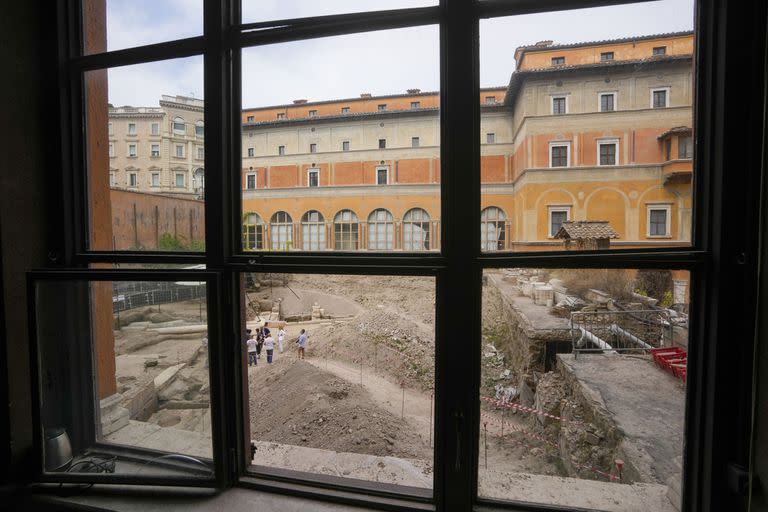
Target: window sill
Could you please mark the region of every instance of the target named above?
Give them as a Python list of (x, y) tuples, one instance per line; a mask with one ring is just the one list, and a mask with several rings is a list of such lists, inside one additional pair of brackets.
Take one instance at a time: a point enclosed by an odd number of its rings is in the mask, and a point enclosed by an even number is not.
[(670, 235), (647, 235), (647, 238), (650, 239), (670, 239), (670, 241), (673, 237)]

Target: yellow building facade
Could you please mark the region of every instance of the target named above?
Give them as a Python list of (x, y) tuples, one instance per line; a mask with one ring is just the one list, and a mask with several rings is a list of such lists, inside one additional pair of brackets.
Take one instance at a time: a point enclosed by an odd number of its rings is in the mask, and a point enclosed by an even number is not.
[[(688, 32), (565, 45), (545, 41), (515, 50), (516, 67), (506, 87), (481, 89), (481, 159), (482, 249), (489, 251), (503, 250), (520, 251), (563, 249), (563, 242), (553, 237), (564, 220), (607, 221), (619, 237), (611, 241), (612, 248), (686, 245), (691, 241), (693, 57), (693, 34)], [(296, 99), (292, 104), (242, 110), (243, 244), (248, 250), (353, 250), (416, 251), (440, 249), (440, 160), (439, 93), (409, 89), (404, 95), (372, 96), (317, 102)]]

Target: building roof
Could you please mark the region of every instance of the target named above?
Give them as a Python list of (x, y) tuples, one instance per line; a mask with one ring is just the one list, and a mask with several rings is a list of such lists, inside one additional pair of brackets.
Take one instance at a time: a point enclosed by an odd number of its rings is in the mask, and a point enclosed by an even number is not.
[(561, 239), (594, 239), (619, 238), (618, 233), (613, 230), (608, 221), (564, 221), (554, 237)]
[(664, 132), (657, 137), (658, 140), (661, 140), (671, 135), (688, 134), (692, 133), (692, 128), (685, 126), (677, 126), (679, 127), (674, 127)]
[(632, 60), (610, 61), (588, 64), (531, 69), (523, 71), (516, 71), (512, 73), (505, 96), (504, 105), (513, 106), (517, 96), (520, 91), (525, 80), (532, 77), (549, 78), (583, 72), (599, 73), (609, 71), (624, 70), (628, 68), (637, 68), (651, 66), (667, 65), (673, 63), (691, 61), (693, 55), (676, 55), (672, 56), (666, 55)]

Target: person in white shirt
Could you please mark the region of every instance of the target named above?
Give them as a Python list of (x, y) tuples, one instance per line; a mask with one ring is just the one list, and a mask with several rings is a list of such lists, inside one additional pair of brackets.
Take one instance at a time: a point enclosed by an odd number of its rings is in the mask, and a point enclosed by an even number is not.
[(281, 327), (278, 332), (278, 349), (280, 353), (283, 353), (283, 346), (286, 333), (282, 327)]
[(253, 365), (257, 365), (257, 341), (254, 336), (250, 336), (246, 342), (248, 355), (248, 364), (249, 366)]
[(208, 341), (208, 335), (206, 331), (204, 338), (202, 340), (202, 346), (205, 353), (206, 360), (205, 363), (204, 368), (209, 368), (209, 362)]
[(271, 334), (268, 334), (264, 341), (264, 347), (266, 351), (267, 357), (267, 363), (270, 364), (272, 363), (275, 341)]

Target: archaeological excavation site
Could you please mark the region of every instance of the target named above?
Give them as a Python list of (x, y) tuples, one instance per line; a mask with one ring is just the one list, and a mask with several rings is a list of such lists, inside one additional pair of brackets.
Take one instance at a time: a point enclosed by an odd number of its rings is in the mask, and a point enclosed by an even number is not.
[[(487, 269), (483, 277), (482, 346), (466, 346), (481, 353), (478, 483), (480, 496), (527, 501), (543, 501), (604, 510), (678, 510), (680, 500), (688, 329), (688, 275), (671, 271)], [(242, 310), (246, 320), (240, 345), (248, 378), (249, 425), (254, 468), (288, 470), (322, 477), (374, 482), (386, 489), (428, 492), (433, 484), (435, 353), (435, 278), (426, 277), (278, 274), (243, 274)], [(203, 459), (211, 458), (211, 436), (205, 286), (199, 283), (166, 283), (165, 289), (150, 289), (158, 283), (113, 283), (113, 328), (117, 393), (101, 404), (101, 435), (105, 442), (163, 450)], [(253, 343), (259, 353), (251, 360), (247, 340), (265, 341), (273, 338), (272, 362), (268, 362), (268, 343)], [(299, 357), (298, 342), (303, 329), (306, 342), (304, 358)]]

